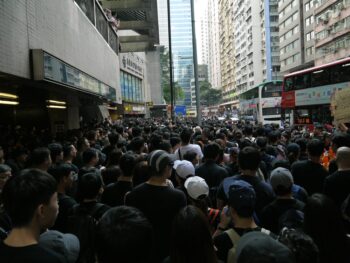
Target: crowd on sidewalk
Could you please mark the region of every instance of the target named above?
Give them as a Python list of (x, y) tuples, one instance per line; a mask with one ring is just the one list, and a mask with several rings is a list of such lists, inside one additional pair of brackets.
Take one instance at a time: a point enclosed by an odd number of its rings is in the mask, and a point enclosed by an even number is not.
[(311, 131), (295, 126), (281, 128), (275, 125), (257, 125), (242, 121), (235, 122), (206, 119), (200, 126), (192, 120), (179, 120), (175, 123), (165, 119), (135, 119), (123, 119), (115, 123), (107, 121), (52, 136), (48, 130), (28, 129), (17, 126), (0, 127), (0, 262), (91, 263), (187, 263), (255, 263), (350, 263), (350, 130), (344, 123), (336, 127), (318, 125)]

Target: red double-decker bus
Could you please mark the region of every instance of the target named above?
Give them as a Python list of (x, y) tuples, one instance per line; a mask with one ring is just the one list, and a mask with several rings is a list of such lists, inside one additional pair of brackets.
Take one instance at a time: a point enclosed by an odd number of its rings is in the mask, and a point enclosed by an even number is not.
[(284, 76), (282, 98), (281, 102), (282, 112), (282, 118), (291, 124), (302, 125), (313, 125), (317, 123), (323, 124), (328, 123), (332, 123), (331, 109), (330, 105), (332, 97), (337, 90), (340, 90), (350, 88), (350, 58), (346, 58), (326, 64), (291, 73)]

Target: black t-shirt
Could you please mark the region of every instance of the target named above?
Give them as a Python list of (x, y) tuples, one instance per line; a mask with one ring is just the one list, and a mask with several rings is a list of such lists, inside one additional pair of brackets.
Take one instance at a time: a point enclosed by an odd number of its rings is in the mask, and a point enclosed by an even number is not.
[[(98, 203), (95, 201), (91, 201), (87, 202), (82, 202), (78, 205), (77, 209), (82, 210), (87, 212), (87, 214), (91, 215), (98, 221), (99, 221), (103, 214), (110, 209), (110, 207), (104, 204)], [(76, 206), (71, 209), (70, 214), (72, 214), (74, 209), (76, 209)], [(96, 209), (96, 205), (98, 204), (101, 206)]]
[(73, 206), (77, 204), (77, 202), (72, 198), (71, 197), (61, 193), (58, 193), (58, 197), (59, 211), (55, 224), (52, 228), (61, 232), (65, 233), (67, 219), (69, 215), (69, 213)]
[(331, 174), (335, 173), (338, 169), (338, 167), (335, 159), (334, 159), (330, 161), (328, 169), (329, 173), (330, 174)]
[(226, 169), (218, 165), (213, 161), (208, 161), (198, 167), (195, 172), (197, 176), (201, 177), (205, 180), (209, 187), (210, 188), (214, 187), (218, 187), (224, 178), (228, 177), (228, 173)]
[(231, 177), (224, 179), (224, 180), (220, 185), (217, 194), (217, 198), (227, 203), (227, 197), (224, 191), (223, 184), (230, 183), (226, 181), (243, 180), (247, 182), (252, 185), (256, 193), (256, 201), (255, 210), (258, 216), (259, 216), (263, 208), (274, 200), (275, 196), (271, 186), (268, 184), (264, 182), (259, 178), (256, 176), (237, 175), (232, 177)]
[(325, 194), (335, 201), (335, 202), (339, 208), (347, 197), (350, 193), (350, 170), (346, 170), (348, 171), (337, 171), (325, 179), (324, 190), (324, 194)]
[(328, 176), (328, 173), (321, 164), (313, 162), (309, 160), (304, 161), (300, 161), (293, 164), (291, 169), (295, 184), (299, 185), (307, 191), (309, 195), (316, 193), (322, 193), (325, 178)]
[(298, 200), (294, 199), (276, 199), (271, 203), (264, 208), (260, 217), (261, 225), (263, 227), (270, 230), (271, 231), (276, 234), (278, 234), (281, 229), (280, 230), (279, 224), (279, 220), (282, 215), (286, 212), (291, 209), (299, 210), (302, 211), (305, 205), (304, 203)]
[(161, 262), (165, 257), (169, 255), (170, 242), (170, 238), (172, 226), (172, 221), (179, 211), (182, 208), (186, 206), (186, 196), (182, 191), (166, 186), (157, 186), (144, 183), (133, 189), (130, 193), (126, 195), (125, 202), (126, 205), (135, 207), (141, 210), (153, 225), (155, 237), (154, 250), (153, 254), (154, 256), (154, 262)]
[[(224, 262), (227, 262), (227, 258), (228, 252), (234, 245), (237, 246), (237, 244), (233, 244), (229, 236), (226, 232), (223, 232), (223, 233), (215, 237), (214, 238), (214, 244), (217, 249), (217, 252), (216, 252), (218, 259)], [(248, 228), (244, 229), (240, 228), (234, 228), (234, 229), (239, 236), (243, 236), (243, 235), (252, 231), (261, 231), (261, 227), (258, 227), (254, 228)], [(270, 236), (274, 238), (277, 238), (271, 232)]]
[(65, 261), (63, 257), (50, 250), (45, 248), (40, 245), (36, 244), (23, 247), (14, 247), (8, 246), (2, 242), (0, 242), (0, 262), (3, 263), (64, 263)]
[(108, 205), (112, 207), (124, 205), (124, 198), (126, 193), (132, 190), (132, 182), (122, 181), (118, 181), (118, 182), (110, 184), (106, 187), (103, 193), (101, 198), (101, 202)]

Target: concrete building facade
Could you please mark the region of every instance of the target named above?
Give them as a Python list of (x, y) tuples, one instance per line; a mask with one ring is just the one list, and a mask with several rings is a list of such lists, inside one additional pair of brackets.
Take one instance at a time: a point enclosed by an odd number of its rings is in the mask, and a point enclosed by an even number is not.
[(240, 1), (242, 0), (234, 0), (233, 5), (235, 23), (234, 28), (235, 54), (235, 79), (237, 94), (238, 95), (252, 88), (256, 85), (262, 82), (264, 78), (262, 70), (263, 66), (263, 56), (262, 52), (263, 48), (262, 35), (260, 24), (261, 24), (260, 17), (260, 1), (256, 0), (252, 1), (248, 0)]
[(235, 43), (234, 39), (235, 35), (235, 29), (234, 27), (236, 22), (234, 19), (234, 8), (233, 6), (234, 0), (219, 0), (219, 37), (220, 59), (221, 83), (223, 98), (223, 104), (227, 105), (231, 105), (238, 106), (238, 97), (236, 92), (235, 77)]
[(314, 8), (313, 0), (308, 1), (304, 0), (282, 0), (278, 2), (279, 22), (279, 33), (280, 51), (281, 71), (283, 74), (291, 72), (312, 66), (313, 66), (314, 62), (314, 14), (313, 16)]
[(315, 2), (315, 20), (316, 24), (315, 29), (315, 48), (316, 52), (315, 59), (315, 64), (320, 65), (343, 58), (348, 57), (350, 53), (350, 0), (334, 1), (336, 0), (325, 1), (319, 0)]

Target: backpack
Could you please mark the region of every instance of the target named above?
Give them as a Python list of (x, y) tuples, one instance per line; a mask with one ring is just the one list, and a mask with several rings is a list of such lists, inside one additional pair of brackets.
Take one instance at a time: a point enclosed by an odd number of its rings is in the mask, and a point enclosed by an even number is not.
[[(233, 247), (228, 251), (227, 256), (227, 263), (236, 263), (236, 245), (238, 242), (241, 236), (232, 228), (229, 228), (231, 229), (225, 231), (225, 232), (229, 237), (233, 245)], [(270, 231), (263, 228), (261, 228), (261, 232), (266, 234), (269, 235), (272, 233)]]
[(291, 208), (283, 213), (279, 218), (278, 221), (279, 230), (281, 230), (285, 227), (289, 228), (298, 229), (302, 227), (304, 219), (304, 213), (300, 210), (293, 208)]
[(104, 205), (100, 203), (96, 203), (91, 211), (81, 207), (79, 203), (72, 208), (72, 214), (68, 217), (67, 224), (67, 231), (65, 232), (71, 233), (77, 236), (79, 240), (80, 244), (80, 251), (77, 263), (95, 263), (95, 255), (94, 250), (95, 246), (94, 243), (96, 227), (98, 222), (94, 216), (95, 216), (100, 209), (104, 207)]

